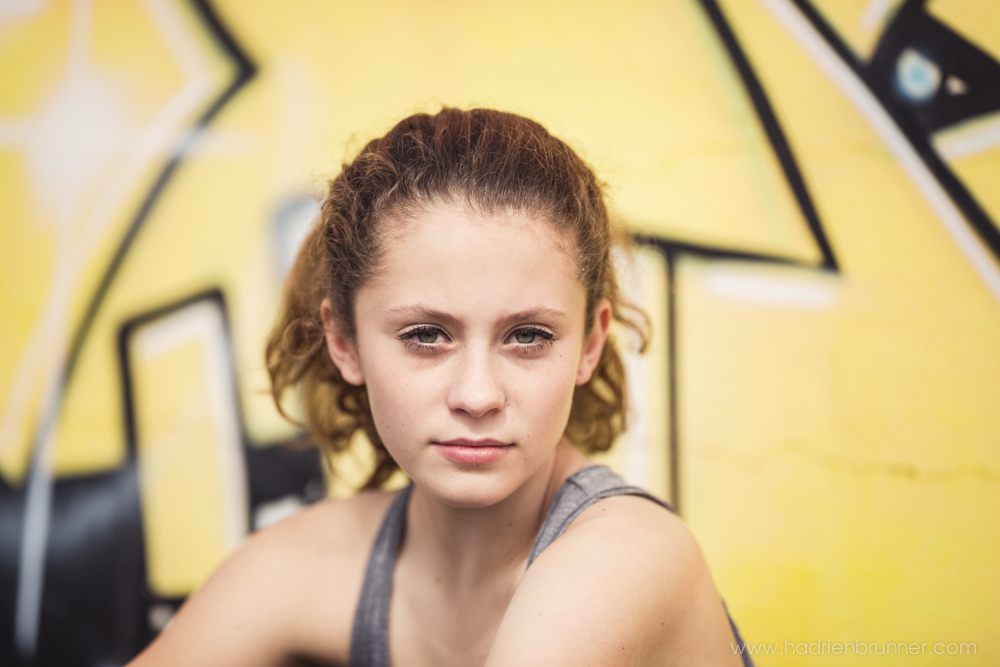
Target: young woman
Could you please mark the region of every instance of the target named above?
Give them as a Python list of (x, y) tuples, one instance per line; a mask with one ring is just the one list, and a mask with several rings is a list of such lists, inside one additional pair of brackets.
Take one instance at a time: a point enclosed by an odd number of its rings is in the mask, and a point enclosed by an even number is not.
[[(347, 501), (322, 503), (252, 537), (181, 609), (171, 626), (136, 660), (135, 665), (274, 665), (429, 666), (739, 665), (738, 642), (699, 548), (682, 522), (659, 501), (588, 461), (586, 453), (605, 450), (623, 427), (625, 381), (621, 360), (607, 338), (612, 319), (637, 329), (643, 317), (622, 302), (610, 258), (614, 238), (599, 182), (577, 154), (535, 122), (499, 111), (445, 109), (435, 115), (416, 114), (372, 142), (331, 182), (320, 220), (300, 252), (287, 287), (282, 315), (267, 345), (267, 360), (278, 408), (287, 389), (300, 389), (310, 434), (331, 452), (343, 451), (358, 429), (372, 442), (377, 464), (364, 492)], [(377, 490), (399, 466), (413, 482), (401, 492)]]

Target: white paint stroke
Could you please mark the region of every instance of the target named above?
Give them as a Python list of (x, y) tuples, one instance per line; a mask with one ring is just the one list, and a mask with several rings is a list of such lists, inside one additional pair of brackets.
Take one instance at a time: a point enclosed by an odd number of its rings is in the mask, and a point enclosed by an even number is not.
[[(645, 398), (647, 394), (646, 389), (653, 375), (648, 358), (640, 354), (641, 339), (633, 329), (622, 328), (622, 339), (616, 341), (625, 370), (628, 411), (627, 417), (629, 426), (616, 446), (624, 449), (623, 474), (629, 483), (643, 487), (650, 486), (650, 461), (649, 450), (654, 426), (652, 412), (661, 406), (651, 406)], [(625, 300), (637, 304), (646, 304), (651, 278), (639, 255), (640, 251), (624, 250), (616, 247), (613, 253), (613, 260)]]
[(0, 3), (0, 33), (11, 24), (31, 18), (45, 10), (48, 3), (41, 0), (2, 0)]
[(6, 118), (0, 118), (0, 147), (19, 147), (26, 143), (32, 132), (34, 125), (32, 122), (23, 120)]
[(863, 30), (868, 33), (874, 32), (884, 23), (889, 12), (892, 10), (895, 0), (871, 0), (861, 13), (860, 24)]
[(1000, 145), (1000, 116), (984, 122), (977, 128), (947, 130), (933, 140), (934, 147), (942, 159), (949, 161), (969, 157), (996, 147)]
[(54, 425), (56, 415), (48, 414), (41, 426), (41, 440), (36, 444), (27, 488), (23, 528), (22, 532), (15, 613), (14, 642), (18, 653), (24, 658), (32, 658), (35, 653), (42, 598), (42, 586), (44, 582), (45, 550), (48, 534), (52, 495), (50, 474), (55, 432)]
[[(72, 289), (72, 277), (77, 273), (69, 255), (73, 244), (68, 243), (73, 228), (68, 224), (58, 224), (56, 228), (55, 265), (57, 269), (43, 319), (55, 326), (34, 331), (32, 337), (48, 339), (43, 347), (52, 351), (51, 355), (41, 354), (38, 347), (30, 345), (20, 364), (12, 391), (15, 397), (19, 388), (15, 382), (25, 379), (33, 384), (39, 374), (45, 376), (41, 394), (40, 416), (26, 492), (14, 619), (14, 643), (17, 651), (24, 658), (31, 660), (36, 650), (43, 594), (45, 559), (51, 511), (52, 491), (51, 470), (55, 447), (55, 426), (62, 404), (67, 346), (68, 299)], [(93, 19), (92, 0), (83, 0), (72, 5), (69, 58), (66, 80), (70, 82), (85, 76), (88, 37)], [(12, 416), (7, 405), (0, 421), (0, 436), (8, 433), (7, 422)], [(29, 401), (15, 399), (13, 408), (25, 411)], [(22, 374), (22, 368), (27, 368), (29, 372)]]
[(823, 284), (800, 275), (797, 279), (790, 276), (784, 278), (773, 275), (763, 275), (746, 270), (727, 267), (709, 267), (704, 274), (704, 285), (710, 291), (721, 296), (738, 301), (799, 308), (820, 309), (829, 309), (836, 305), (838, 298), (838, 291), (833, 285)]
[(276, 500), (260, 504), (255, 508), (253, 522), (254, 530), (259, 530), (275, 524), (300, 512), (305, 506), (301, 498), (295, 494), (290, 494)]

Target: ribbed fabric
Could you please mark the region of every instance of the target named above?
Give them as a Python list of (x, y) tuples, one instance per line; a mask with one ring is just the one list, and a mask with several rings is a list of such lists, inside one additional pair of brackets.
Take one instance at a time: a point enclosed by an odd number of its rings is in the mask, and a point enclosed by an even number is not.
[[(405, 523), (406, 508), (412, 485), (402, 491), (392, 503), (376, 538), (367, 567), (361, 595), (355, 616), (350, 651), (350, 667), (390, 667), (388, 635), (388, 615), (394, 565), (400, 537)], [(528, 567), (554, 541), (565, 531), (576, 517), (589, 506), (604, 498), (620, 495), (637, 495), (648, 499), (673, 512), (669, 504), (640, 488), (626, 484), (620, 477), (604, 465), (592, 465), (577, 471), (564, 482), (555, 494), (529, 556)], [(728, 619), (738, 646), (745, 645), (733, 621)], [(744, 667), (753, 667), (753, 662), (747, 653), (741, 654)]]
[(350, 651), (350, 667), (390, 667), (388, 632), (389, 606), (392, 588), (394, 567), (400, 539), (405, 523), (406, 509), (412, 488), (412, 484), (403, 489), (392, 502), (376, 537), (367, 565), (362, 589), (353, 624)]
[(637, 495), (647, 498), (671, 511), (671, 506), (641, 488), (628, 485), (617, 475), (604, 465), (593, 465), (581, 469), (565, 480), (556, 493), (550, 505), (548, 512), (530, 553), (528, 563), (528, 568), (543, 550), (562, 535), (576, 517), (595, 502), (608, 497), (619, 495)]

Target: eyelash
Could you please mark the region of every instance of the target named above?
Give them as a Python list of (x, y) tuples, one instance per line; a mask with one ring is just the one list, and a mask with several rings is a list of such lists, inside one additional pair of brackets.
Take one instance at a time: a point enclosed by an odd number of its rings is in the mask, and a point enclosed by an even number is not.
[[(431, 333), (447, 338), (443, 331), (436, 327), (423, 325), (415, 327), (400, 334), (397, 338), (405, 343), (407, 348), (413, 351), (424, 351), (432, 353), (442, 352), (442, 348), (435, 343), (422, 343), (416, 338), (423, 333)], [(508, 335), (507, 340), (519, 333), (532, 334), (542, 339), (532, 343), (515, 344), (521, 354), (529, 355), (537, 354), (551, 345), (555, 338), (551, 332), (537, 327), (527, 326), (516, 329)]]
[(414, 351), (424, 351), (436, 353), (443, 350), (435, 344), (427, 344), (419, 342), (417, 336), (422, 333), (432, 333), (445, 337), (443, 331), (437, 327), (425, 326), (418, 326), (401, 333), (398, 338), (405, 343), (407, 348)]
[(526, 355), (532, 355), (540, 353), (551, 345), (554, 339), (554, 334), (538, 327), (529, 326), (516, 329), (508, 336), (508, 340), (512, 338), (519, 333), (535, 334), (539, 339), (532, 343), (522, 344), (516, 344), (520, 352)]

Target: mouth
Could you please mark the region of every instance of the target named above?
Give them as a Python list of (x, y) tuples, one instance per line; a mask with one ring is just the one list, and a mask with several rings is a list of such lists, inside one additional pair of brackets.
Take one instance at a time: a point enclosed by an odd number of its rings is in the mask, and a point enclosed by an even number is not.
[(432, 443), (435, 450), (447, 459), (455, 463), (469, 465), (485, 465), (499, 461), (503, 458), (513, 449), (514, 445), (491, 439), (474, 440), (468, 439), (457, 439)]

